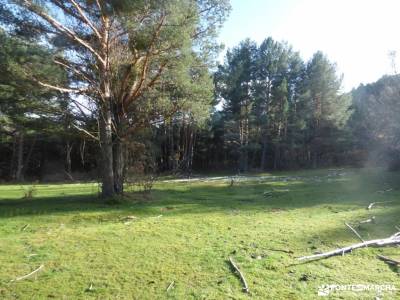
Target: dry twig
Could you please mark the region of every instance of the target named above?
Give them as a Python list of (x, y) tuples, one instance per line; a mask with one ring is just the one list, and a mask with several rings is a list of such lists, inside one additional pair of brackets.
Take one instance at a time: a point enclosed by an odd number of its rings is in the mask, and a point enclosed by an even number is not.
[(345, 221), (345, 225), (351, 230), (352, 230), (353, 233), (363, 242), (365, 242), (358, 232), (350, 225), (346, 222)]
[(15, 278), (17, 279), (11, 280), (11, 282), (17, 281), (20, 281), (28, 278), (35, 274), (44, 268), (44, 265), (41, 265), (40, 267), (28, 274), (20, 277)]
[(229, 261), (230, 263), (235, 270), (239, 276), (242, 282), (244, 287), (243, 286), (243, 291), (247, 293), (249, 293), (249, 288), (246, 280), (244, 276), (240, 270), (231, 257), (230, 256)]
[(173, 287), (174, 283), (174, 281), (172, 281), (169, 285), (166, 290), (167, 292)]

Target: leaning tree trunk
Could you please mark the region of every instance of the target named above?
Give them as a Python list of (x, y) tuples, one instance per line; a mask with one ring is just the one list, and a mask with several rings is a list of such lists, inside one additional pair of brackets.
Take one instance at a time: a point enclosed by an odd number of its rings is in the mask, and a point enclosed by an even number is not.
[(113, 157), (112, 125), (111, 110), (109, 102), (102, 105), (102, 111), (99, 117), (100, 142), (101, 150), (101, 167), (102, 187), (102, 197), (111, 197), (115, 195), (114, 180)]

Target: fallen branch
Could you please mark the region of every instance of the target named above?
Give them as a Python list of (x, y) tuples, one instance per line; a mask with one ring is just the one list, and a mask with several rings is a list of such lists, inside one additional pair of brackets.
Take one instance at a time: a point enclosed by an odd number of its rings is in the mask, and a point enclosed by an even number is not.
[(375, 192), (378, 193), (383, 194), (383, 193), (392, 191), (394, 189), (390, 188), (386, 190), (382, 190)]
[(66, 174), (70, 181), (74, 181), (74, 179), (70, 173), (64, 170), (65, 175)]
[(30, 225), (31, 224), (28, 224), (24, 225), (21, 229), (21, 231), (25, 231)]
[(44, 268), (44, 265), (41, 265), (40, 267), (28, 274), (20, 277), (15, 278), (17, 279), (11, 280), (11, 282), (17, 281), (20, 281), (28, 278), (35, 274)]
[(230, 256), (229, 261), (230, 263), (235, 270), (239, 276), (242, 282), (244, 287), (243, 286), (243, 291), (247, 293), (249, 293), (249, 288), (246, 280), (244, 276), (241, 272), (240, 270), (231, 257)]
[(173, 287), (174, 283), (174, 281), (172, 281), (169, 285), (166, 290), (167, 292)]
[(369, 219), (365, 220), (359, 222), (359, 224), (371, 223), (375, 223), (375, 216), (373, 216)]
[(380, 255), (377, 255), (378, 258), (383, 261), (390, 265), (398, 266), (400, 265), (400, 261), (395, 260), (391, 258)]
[(363, 242), (365, 242), (359, 233), (350, 225), (346, 222), (345, 221), (345, 225), (351, 230), (352, 230), (353, 233)]
[(326, 258), (338, 255), (342, 255), (356, 249), (369, 246), (374, 247), (380, 247), (398, 245), (400, 244), (400, 232), (397, 233), (387, 238), (383, 239), (379, 239), (371, 240), (351, 245), (346, 247), (333, 250), (328, 252), (316, 254), (315, 255), (305, 256), (298, 258), (298, 260), (317, 260)]
[(383, 201), (379, 202), (374, 202), (370, 203), (368, 207), (366, 208), (369, 210), (371, 210), (373, 206), (377, 204), (388, 203), (395, 202), (393, 201)]
[(283, 252), (288, 254), (292, 254), (295, 253), (291, 250), (279, 249), (270, 248), (267, 248), (266, 250), (279, 252)]

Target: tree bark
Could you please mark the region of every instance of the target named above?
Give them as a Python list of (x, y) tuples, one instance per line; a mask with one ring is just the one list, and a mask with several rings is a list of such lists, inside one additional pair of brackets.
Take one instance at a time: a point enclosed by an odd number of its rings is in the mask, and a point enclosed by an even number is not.
[(15, 180), (19, 182), (19, 181), (23, 181), (23, 160), (24, 140), (24, 135), (22, 131), (19, 131), (17, 135), (17, 166), (16, 171)]
[(122, 141), (118, 140), (116, 140), (114, 144), (113, 150), (114, 152), (114, 185), (115, 193), (118, 194), (123, 194), (124, 188), (124, 179), (125, 171), (124, 173), (125, 167), (124, 146)]
[(99, 118), (100, 141), (101, 151), (101, 160), (102, 188), (102, 197), (111, 197), (115, 195), (114, 180), (113, 157), (112, 125), (110, 102), (106, 102), (102, 107), (102, 112)]
[(121, 139), (122, 128), (123, 124), (119, 124), (118, 127), (118, 135), (115, 139), (113, 143), (113, 158), (114, 180), (114, 189), (116, 194), (123, 194), (124, 190), (125, 168), (125, 153), (124, 148), (125, 150), (123, 139)]
[(66, 171), (68, 175), (72, 177), (71, 172), (72, 172), (72, 168), (71, 153), (73, 146), (71, 142), (69, 141), (67, 141), (66, 144)]
[(16, 131), (13, 136), (13, 140), (12, 155), (10, 164), (9, 175), (12, 180), (15, 180), (16, 171), (17, 159), (17, 153), (18, 135)]

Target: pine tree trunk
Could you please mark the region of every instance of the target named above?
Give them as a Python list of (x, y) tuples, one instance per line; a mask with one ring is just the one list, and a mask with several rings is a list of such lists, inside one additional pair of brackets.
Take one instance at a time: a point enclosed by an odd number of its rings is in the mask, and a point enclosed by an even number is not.
[(22, 131), (20, 131), (19, 133), (18, 131), (17, 146), (17, 166), (16, 171), (15, 180), (19, 182), (19, 181), (23, 181), (23, 160), (24, 140), (24, 135)]
[(174, 124), (171, 122), (169, 126), (170, 132), (169, 130), (170, 136), (170, 160), (171, 164), (170, 169), (174, 172), (175, 172), (177, 167), (176, 164), (176, 157), (174, 141)]
[(113, 140), (112, 116), (113, 112), (113, 103), (111, 84), (111, 74), (109, 62), (109, 40), (110, 20), (107, 15), (103, 17), (102, 32), (102, 44), (101, 42), (102, 53), (106, 61), (105, 65), (101, 65), (100, 71), (101, 81), (100, 85), (102, 92), (102, 97), (100, 107), (99, 123), (101, 154), (102, 190), (102, 197), (113, 197), (116, 193), (115, 189), (114, 174)]
[(12, 180), (15, 180), (16, 171), (17, 159), (17, 149), (18, 139), (18, 135), (16, 132), (13, 137), (13, 140), (12, 155), (10, 164), (9, 175)]
[[(125, 168), (125, 153), (124, 149), (125, 149), (123, 141), (120, 137), (120, 135), (114, 140), (113, 149), (113, 156), (114, 162), (113, 160), (114, 174), (114, 185), (115, 193), (118, 194), (123, 194), (124, 190)], [(122, 125), (121, 123), (119, 126), (120, 127), (118, 131), (121, 133)]]
[(193, 130), (191, 134), (190, 152), (189, 165), (189, 176), (191, 176), (193, 167), (194, 149), (195, 144), (196, 140), (196, 132)]
[(102, 188), (102, 197), (111, 197), (115, 195), (114, 180), (113, 157), (112, 129), (111, 121), (111, 115), (110, 102), (104, 104), (102, 108), (102, 112), (99, 118), (100, 139), (101, 151), (101, 162)]
[(118, 194), (122, 194), (124, 190), (124, 185), (123, 187), (124, 182), (125, 172), (125, 166), (124, 147), (123, 142), (118, 139), (114, 143), (113, 151), (114, 157), (114, 185), (115, 193)]
[(267, 149), (267, 145), (266, 138), (264, 138), (263, 145), (262, 144), (262, 149), (261, 160), (260, 167), (262, 171), (265, 170), (266, 160)]
[(71, 152), (73, 147), (70, 141), (67, 141), (66, 144), (66, 162), (66, 170), (67, 174), (70, 178), (72, 181), (72, 174), (71, 176), (72, 169)]

